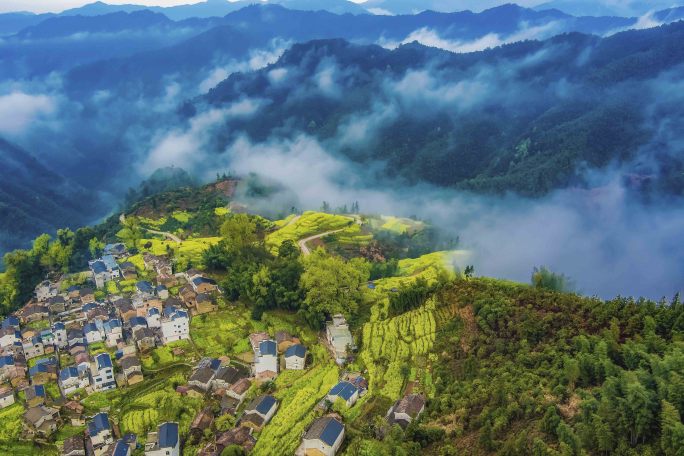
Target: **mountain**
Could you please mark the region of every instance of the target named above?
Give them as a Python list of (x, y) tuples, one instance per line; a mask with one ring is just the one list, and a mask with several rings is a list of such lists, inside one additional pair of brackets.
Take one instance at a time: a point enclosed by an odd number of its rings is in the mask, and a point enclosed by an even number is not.
[(14, 34), (25, 28), (38, 24), (48, 18), (53, 17), (53, 14), (36, 14), (24, 12), (18, 12), (14, 13), (4, 13), (0, 14), (0, 37)]
[(4, 38), (0, 50), (0, 78), (5, 79), (31, 78), (56, 71), (64, 71), (74, 66), (108, 58), (119, 57), (168, 46), (187, 39), (215, 26), (221, 21), (217, 19), (191, 19), (183, 21), (172, 21), (162, 14), (144, 10), (129, 13), (118, 12), (97, 16), (59, 16), (47, 18), (39, 23), (25, 28), (16, 34)]
[[(314, 39), (341, 38), (361, 43), (391, 42), (395, 45), (408, 39), (415, 40), (427, 35), (426, 41), (429, 45), (435, 37), (445, 42), (453, 41), (456, 48), (461, 42), (465, 51), (478, 45), (469, 44), (486, 36), (494, 40), (488, 45), (497, 45), (509, 39), (533, 38), (537, 34), (543, 36), (570, 31), (601, 34), (611, 30), (627, 27), (635, 20), (622, 18), (577, 18), (555, 11), (540, 12), (512, 5), (504, 6), (477, 13), (468, 12), (446, 13), (425, 12), (414, 16), (339, 15), (324, 11), (301, 11), (287, 9), (277, 5), (253, 5), (231, 13), (221, 20), (222, 25), (176, 45), (111, 60), (102, 60), (76, 68), (67, 75), (67, 86), (72, 93), (86, 94), (90, 91), (123, 89), (129, 95), (131, 89), (142, 87), (143, 93), (158, 95), (165, 88), (158, 83), (165, 75), (178, 74), (190, 79), (197, 77), (200, 69), (207, 69), (219, 62), (246, 58), (249, 49), (264, 47), (275, 39), (283, 41), (306, 41)], [(246, 40), (239, 46), (235, 40)]]
[(651, 12), (673, 7), (673, 5), (681, 5), (681, 2), (675, 2), (668, 0), (650, 0), (646, 2), (639, 0), (629, 0), (617, 2), (613, 1), (579, 0), (553, 0), (540, 4), (534, 8), (541, 10), (546, 9), (557, 9), (576, 16), (641, 16)]
[(56, 227), (77, 227), (90, 222), (97, 217), (97, 192), (83, 188), (50, 169), (26, 151), (0, 138), (0, 154), (3, 166), (0, 182), (0, 252), (5, 252), (14, 248), (22, 247), (28, 241), (43, 232), (53, 232)]
[[(684, 21), (653, 29), (625, 32), (604, 39), (575, 33), (558, 36), (545, 41), (527, 41), (469, 54), (456, 54), (412, 43), (392, 51), (376, 46), (354, 45), (342, 40), (324, 40), (295, 45), (275, 64), (255, 73), (234, 74), (195, 103), (195, 111), (228, 106), (246, 98), (259, 99), (269, 107), (253, 118), (229, 120), (221, 130), (223, 142), (216, 147), (221, 151), (244, 132), (255, 142), (267, 141), (273, 136), (291, 138), (303, 132), (315, 136), (327, 149), (366, 166), (384, 162), (382, 175), (489, 193), (512, 191), (530, 196), (542, 195), (556, 188), (583, 184), (583, 168), (603, 168), (613, 163), (626, 165), (649, 188), (676, 194), (684, 193), (683, 161), (676, 151), (663, 146), (660, 135), (677, 134), (668, 126), (677, 124), (684, 115), (677, 103), (661, 105), (661, 94), (684, 60), (684, 50), (678, 44), (684, 37)], [(660, 115), (657, 121), (651, 118), (655, 109)]]

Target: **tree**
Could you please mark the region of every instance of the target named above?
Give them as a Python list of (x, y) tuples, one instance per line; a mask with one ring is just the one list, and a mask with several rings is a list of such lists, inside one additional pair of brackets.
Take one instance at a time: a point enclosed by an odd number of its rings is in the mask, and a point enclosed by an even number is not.
[(362, 299), (369, 274), (368, 264), (363, 260), (356, 258), (347, 262), (339, 257), (330, 255), (320, 248), (304, 259), (304, 272), (301, 277), (301, 285), (305, 292), (305, 297), (302, 310), (309, 323), (314, 327), (318, 327), (325, 321), (325, 317), (333, 314), (342, 313), (348, 318), (355, 313)]
[(117, 235), (130, 247), (134, 248), (138, 248), (139, 241), (143, 238), (144, 231), (141, 225), (139, 218), (134, 216), (129, 216), (124, 219), (123, 228)]
[(224, 222), (220, 229), (221, 235), (226, 242), (226, 247), (231, 251), (239, 251), (257, 242), (257, 227), (255, 222), (246, 214), (234, 214)]
[(233, 444), (232, 444), (227, 447), (221, 452), (221, 456), (244, 456), (245, 454), (244, 450), (241, 446)]
[(537, 288), (547, 289), (549, 290), (561, 292), (569, 292), (573, 290), (574, 286), (573, 282), (565, 275), (554, 273), (544, 266), (538, 267), (540, 268), (535, 267), (532, 276), (532, 285)]

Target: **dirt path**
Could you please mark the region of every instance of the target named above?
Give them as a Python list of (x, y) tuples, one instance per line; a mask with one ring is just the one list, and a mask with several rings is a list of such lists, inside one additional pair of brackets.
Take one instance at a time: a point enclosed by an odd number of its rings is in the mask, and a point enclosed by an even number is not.
[[(182, 241), (179, 237), (169, 232), (164, 232), (150, 229), (146, 228), (142, 228), (146, 231), (150, 233), (160, 235), (165, 237), (170, 240), (180, 244)], [(125, 214), (122, 213), (119, 218), (119, 220), (121, 224), (125, 224)]]
[(300, 249), (305, 257), (306, 256), (310, 255), (311, 251), (306, 244), (311, 241), (339, 232), (344, 231), (344, 228), (340, 229), (329, 231), (315, 235), (299, 240), (298, 243)]

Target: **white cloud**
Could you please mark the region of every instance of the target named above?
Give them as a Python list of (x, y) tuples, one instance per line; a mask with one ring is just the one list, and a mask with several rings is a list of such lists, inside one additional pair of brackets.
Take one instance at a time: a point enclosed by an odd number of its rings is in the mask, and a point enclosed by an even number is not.
[(54, 113), (56, 109), (56, 101), (50, 96), (41, 94), (39, 95), (34, 95), (19, 91), (15, 91), (8, 94), (0, 95), (0, 134), (13, 135), (18, 135), (24, 133), (33, 123)]

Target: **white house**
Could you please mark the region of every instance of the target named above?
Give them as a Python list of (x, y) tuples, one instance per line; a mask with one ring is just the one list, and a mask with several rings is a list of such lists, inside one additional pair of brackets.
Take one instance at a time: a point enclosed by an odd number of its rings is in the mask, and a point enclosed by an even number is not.
[(162, 336), (164, 343), (167, 343), (189, 338), (189, 324), (190, 320), (187, 312), (173, 307), (169, 306), (164, 309), (161, 324)]
[(359, 392), (358, 388), (351, 383), (346, 381), (341, 381), (336, 385), (328, 392), (327, 399), (330, 403), (334, 403), (339, 399), (343, 400), (346, 404), (349, 407), (353, 406), (359, 396)]
[(278, 406), (277, 400), (272, 395), (266, 395), (262, 396), (258, 396), (247, 405), (241, 420), (241, 424), (257, 428), (260, 428), (269, 422), (277, 410)]
[(255, 376), (259, 377), (262, 374), (270, 375), (271, 377), (275, 377), (278, 372), (278, 366), (277, 345), (275, 341), (271, 340), (264, 340), (259, 343), (258, 348), (255, 352), (255, 361), (254, 368)]
[(93, 344), (104, 340), (104, 335), (102, 331), (98, 327), (95, 323), (87, 323), (83, 328), (83, 330), (87, 344)]
[(59, 290), (56, 285), (47, 280), (45, 280), (38, 285), (35, 289), (35, 293), (37, 301), (45, 301), (52, 297), (57, 296)]
[(395, 402), (388, 412), (386, 417), (390, 424), (398, 424), (405, 429), (412, 421), (420, 416), (424, 410), (425, 406), (425, 399), (422, 395), (416, 394), (410, 394)]
[(167, 422), (159, 425), (157, 432), (152, 432), (147, 435), (147, 440), (145, 446), (145, 456), (180, 456), (180, 443), (178, 423)]
[(146, 318), (147, 322), (149, 328), (161, 328), (161, 314), (158, 308), (154, 307), (150, 307), (147, 312)]
[(341, 365), (346, 361), (348, 354), (348, 348), (354, 348), (352, 336), (344, 316), (338, 314), (333, 316), (332, 322), (326, 322), (326, 333), (328, 341), (335, 351), (336, 362)]
[(302, 370), (305, 368), (306, 348), (300, 344), (296, 344), (291, 346), (286, 350), (284, 354), (285, 362), (286, 369), (293, 370)]
[(345, 432), (344, 425), (334, 418), (330, 417), (320, 417), (314, 421), (304, 435), (302, 446), (306, 455), (321, 454), (327, 456), (334, 456), (340, 447), (344, 439)]
[(15, 403), (15, 397), (14, 390), (10, 387), (4, 386), (0, 386), (0, 409), (7, 407)]
[(79, 371), (77, 367), (73, 366), (69, 366), (62, 369), (59, 376), (59, 386), (65, 396), (79, 389), (87, 387), (89, 384), (89, 379), (87, 373)]
[(44, 355), (44, 346), (39, 336), (35, 336), (30, 338), (23, 340), (22, 345), (26, 360), (28, 360), (40, 356)]
[(103, 327), (105, 335), (105, 342), (108, 347), (116, 347), (118, 344), (118, 342), (123, 340), (123, 331), (122, 324), (120, 320), (116, 318), (112, 318), (104, 323)]
[(107, 353), (101, 353), (96, 356), (91, 368), (91, 385), (95, 391), (102, 391), (116, 388), (116, 384), (114, 377), (113, 367), (110, 355)]
[(95, 456), (101, 456), (105, 454), (108, 446), (113, 443), (113, 435), (108, 415), (105, 413), (98, 413), (89, 421), (87, 429), (90, 442), (94, 451)]
[(0, 348), (5, 348), (9, 347), (13, 345), (17, 342), (22, 340), (21, 333), (16, 329), (12, 327), (4, 327), (0, 329)]
[(55, 345), (60, 348), (65, 348), (68, 344), (67, 333), (66, 328), (64, 324), (60, 322), (53, 324), (53, 334), (55, 338)]

